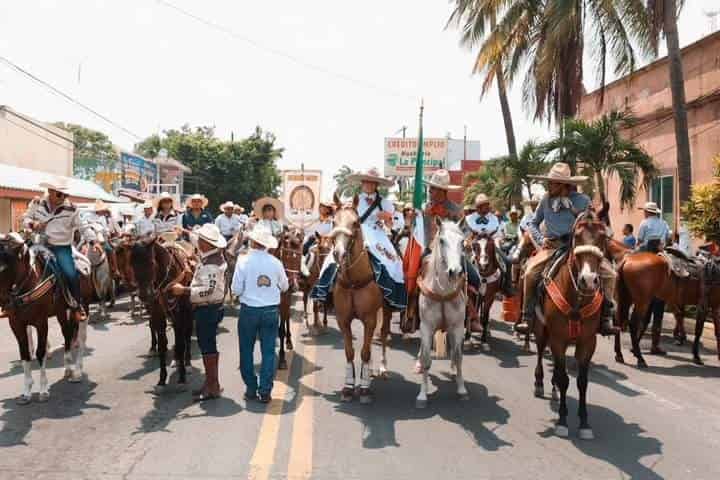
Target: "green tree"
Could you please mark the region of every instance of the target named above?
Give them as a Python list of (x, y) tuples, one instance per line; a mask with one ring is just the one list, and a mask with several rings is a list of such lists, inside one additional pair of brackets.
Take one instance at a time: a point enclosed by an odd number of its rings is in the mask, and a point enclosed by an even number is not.
[(715, 172), (715, 180), (711, 183), (693, 185), (691, 199), (683, 206), (683, 215), (686, 221), (686, 225), (693, 235), (699, 238), (704, 238), (709, 241), (720, 242), (720, 222), (717, 221), (720, 216), (720, 179), (720, 154), (713, 161)]
[(143, 156), (154, 157), (161, 147), (167, 149), (169, 155), (192, 169), (192, 174), (185, 177), (184, 191), (188, 193), (202, 193), (209, 199), (212, 208), (216, 208), (223, 202), (229, 200), (248, 206), (256, 199), (265, 196), (276, 196), (281, 180), (276, 163), (283, 153), (283, 149), (276, 146), (276, 139), (274, 135), (257, 127), (249, 137), (238, 141), (225, 141), (216, 137), (212, 127), (198, 127), (194, 128), (184, 125), (180, 129), (166, 130), (161, 138), (150, 137), (136, 146), (137, 152)]
[(659, 173), (651, 158), (635, 141), (624, 139), (621, 132), (636, 123), (631, 114), (624, 112), (611, 112), (592, 122), (575, 119), (566, 120), (563, 128), (564, 134), (548, 142), (544, 147), (548, 154), (562, 155), (562, 159), (571, 165), (573, 170), (589, 177), (590, 180), (585, 190), (592, 195), (596, 191), (604, 203), (606, 200), (605, 181), (615, 176), (620, 182), (620, 208), (633, 207), (638, 191), (638, 184), (647, 189), (651, 181)]
[(500, 191), (502, 184), (502, 172), (496, 161), (490, 160), (484, 164), (482, 168), (476, 171), (465, 174), (463, 180), (463, 184), (465, 188), (464, 197), (464, 205), (472, 205), (476, 196), (481, 192), (488, 196), (493, 206), (497, 207), (502, 206), (506, 206), (506, 199), (501, 196)]
[(691, 193), (692, 171), (684, 78), (677, 22), (680, 10), (684, 4), (684, 0), (647, 0), (648, 13), (651, 20), (652, 47), (656, 55), (660, 37), (664, 34), (668, 51), (670, 84), (674, 117), (675, 137), (676, 141), (679, 195), (680, 202), (688, 201)]
[(518, 156), (509, 155), (493, 159), (500, 173), (501, 181), (497, 188), (496, 194), (507, 203), (519, 206), (526, 194), (528, 198), (532, 195), (532, 186), (538, 182), (530, 177), (534, 175), (540, 175), (546, 172), (549, 167), (547, 162), (545, 149), (533, 140), (529, 140), (522, 148)]
[(118, 156), (109, 137), (104, 133), (75, 124), (57, 122), (52, 125), (73, 133), (74, 137), (74, 151), (73, 174), (76, 177), (92, 181), (96, 181), (96, 177), (98, 173), (103, 172), (111, 173), (116, 171), (118, 166)]

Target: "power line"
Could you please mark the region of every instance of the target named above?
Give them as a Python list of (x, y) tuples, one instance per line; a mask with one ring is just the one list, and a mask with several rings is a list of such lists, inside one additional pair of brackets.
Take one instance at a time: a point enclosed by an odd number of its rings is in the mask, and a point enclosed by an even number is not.
[(43, 130), (48, 133), (64, 140), (75, 145), (75, 141), (73, 139), (66, 137), (35, 121), (23, 115), (8, 109), (3, 109), (3, 111), (12, 115), (24, 121), (33, 125), (38, 128)]
[(101, 119), (107, 123), (135, 138), (140, 141), (143, 137), (133, 132), (86, 105), (67, 94), (18, 65), (5, 57), (0, 55), (0, 60), (17, 71), (50, 90), (57, 95), (80, 107), (86, 111)]
[(317, 64), (310, 63), (284, 51), (269, 47), (253, 39), (238, 33), (225, 26), (192, 13), (165, 0), (156, 0), (156, 3), (171, 9), (202, 24), (225, 34), (236, 40), (242, 41), (256, 49), (271, 55), (282, 58), (304, 68), (327, 75), (336, 79), (344, 81), (366, 89), (373, 90), (379, 93), (386, 95), (415, 101), (417, 98), (373, 83), (366, 80), (356, 78), (341, 72), (334, 71)]

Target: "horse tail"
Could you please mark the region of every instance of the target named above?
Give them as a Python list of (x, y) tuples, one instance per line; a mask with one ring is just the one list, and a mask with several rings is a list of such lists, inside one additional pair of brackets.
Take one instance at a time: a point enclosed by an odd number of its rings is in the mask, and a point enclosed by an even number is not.
[(617, 282), (616, 289), (618, 304), (617, 304), (619, 325), (622, 329), (627, 326), (629, 321), (629, 312), (632, 301), (631, 295), (626, 283), (625, 278), (624, 267), (627, 259), (623, 259), (617, 269)]

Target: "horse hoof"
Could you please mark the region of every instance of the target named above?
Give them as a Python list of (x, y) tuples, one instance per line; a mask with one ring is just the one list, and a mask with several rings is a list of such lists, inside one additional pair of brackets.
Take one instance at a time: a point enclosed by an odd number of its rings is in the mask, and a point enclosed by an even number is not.
[(415, 405), (417, 409), (424, 409), (427, 407), (427, 403), (428, 403), (426, 399), (424, 400), (420, 399), (416, 399)]
[(642, 359), (638, 359), (637, 364), (638, 368), (644, 369), (648, 368), (648, 364), (647, 363), (644, 359), (640, 358)]
[(594, 440), (594, 434), (592, 429), (590, 428), (581, 428), (579, 431), (579, 438), (582, 440)]
[(626, 363), (624, 361), (624, 357), (621, 355), (616, 355), (615, 357), (615, 361), (618, 363), (622, 364)]
[(278, 370), (287, 370), (288, 368), (287, 362), (285, 359), (278, 361)]
[(556, 436), (563, 438), (567, 438), (569, 435), (569, 430), (567, 426), (561, 425), (556, 425), (555, 428), (555, 432)]
[(50, 395), (48, 392), (40, 392), (38, 396), (38, 402), (42, 403), (46, 403), (49, 401)]
[(544, 390), (543, 386), (535, 386), (534, 389), (534, 396), (537, 398), (543, 398), (544, 396)]
[(361, 404), (369, 404), (373, 403), (374, 398), (372, 393), (369, 389), (365, 388), (361, 388), (359, 394), (359, 400)]
[(704, 363), (699, 357), (695, 357), (693, 360), (693, 364), (701, 366), (705, 364)]
[(341, 393), (341, 401), (344, 402), (352, 402), (354, 395), (354, 389), (349, 387), (344, 387)]
[(20, 395), (20, 396), (16, 398), (16, 404), (21, 405), (27, 405), (31, 403), (32, 401), (32, 397), (31, 395), (25, 396), (27, 395)]

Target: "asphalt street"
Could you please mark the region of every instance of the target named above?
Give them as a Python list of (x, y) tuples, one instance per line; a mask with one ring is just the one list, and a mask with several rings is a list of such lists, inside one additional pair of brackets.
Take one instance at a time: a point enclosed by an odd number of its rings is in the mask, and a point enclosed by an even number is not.
[[(121, 301), (108, 320), (89, 325), (85, 381), (75, 384), (62, 380), (62, 351), (56, 351), (49, 362), (50, 402), (20, 406), (14, 400), (21, 391), (23, 374), (14, 339), (5, 319), (0, 319), (0, 479), (225, 479), (236, 478), (347, 479), (576, 479), (716, 479), (720, 474), (717, 451), (720, 446), (720, 366), (713, 342), (704, 338), (703, 366), (692, 365), (689, 346), (675, 347), (666, 335), (667, 358), (647, 356), (648, 370), (615, 363), (610, 340), (601, 339), (594, 359), (588, 396), (590, 421), (596, 438), (590, 441), (577, 439), (577, 391), (572, 378), (569, 394), (570, 437), (565, 439), (554, 436), (555, 405), (532, 396), (534, 354), (524, 354), (505, 323), (494, 321), (490, 351), (474, 349), (466, 354), (464, 368), (470, 401), (458, 401), (448, 360), (435, 361), (431, 369), (433, 389), (426, 410), (414, 408), (420, 380), (413, 370), (419, 339), (402, 340), (396, 324), (389, 356), (390, 378), (374, 380), (375, 401), (371, 406), (339, 401), (345, 363), (342, 342), (333, 317), (325, 335), (309, 336), (298, 311), (294, 320), (295, 346), (288, 371), (278, 373), (271, 405), (247, 404), (242, 398), (244, 389), (238, 369), (237, 313), (228, 310), (219, 335), (221, 380), (225, 397), (205, 404), (192, 404), (189, 389), (200, 385), (201, 360), (194, 344), (194, 366), (188, 391), (172, 385), (159, 392), (154, 386), (158, 378), (157, 359), (147, 356), (150, 339), (146, 321), (130, 319), (125, 301)], [(59, 347), (58, 327), (52, 318), (51, 346)], [(626, 346), (626, 360), (633, 358)]]

